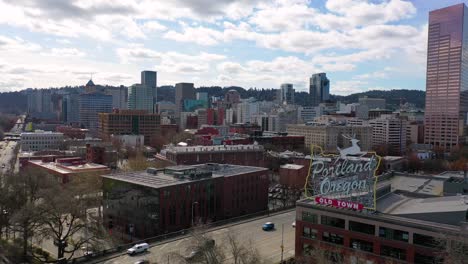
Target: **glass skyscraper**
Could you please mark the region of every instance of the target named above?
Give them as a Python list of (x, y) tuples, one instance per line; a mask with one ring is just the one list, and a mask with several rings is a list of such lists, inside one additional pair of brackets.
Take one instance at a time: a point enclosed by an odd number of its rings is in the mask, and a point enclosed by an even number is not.
[(79, 95), (79, 116), (80, 124), (85, 127), (89, 129), (93, 136), (97, 136), (98, 126), (98, 113), (108, 113), (112, 112), (112, 96), (99, 93), (87, 93)]
[(325, 101), (329, 100), (330, 87), (330, 83), (328, 78), (326, 77), (326, 73), (316, 73), (318, 74), (313, 74), (311, 78), (310, 79), (309, 94), (310, 98), (310, 106), (317, 106), (321, 103)]
[(134, 84), (128, 88), (128, 109), (135, 110), (146, 110), (150, 113), (154, 113), (154, 89), (149, 86), (141, 84)]
[(425, 143), (430, 144), (437, 148), (441, 148), (446, 151), (451, 150), (466, 140), (468, 103), (468, 20), (467, 7), (463, 4), (459, 4), (436, 10), (430, 12), (429, 17), (427, 65), (426, 88), (425, 131)]

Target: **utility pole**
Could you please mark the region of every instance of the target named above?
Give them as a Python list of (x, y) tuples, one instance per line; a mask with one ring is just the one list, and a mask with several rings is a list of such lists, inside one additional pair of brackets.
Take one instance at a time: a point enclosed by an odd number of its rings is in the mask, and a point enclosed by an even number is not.
[(282, 228), (281, 243), (281, 259), (280, 263), (282, 264), (283, 262), (283, 258), (284, 246), (283, 242), (284, 238), (284, 223), (282, 224)]

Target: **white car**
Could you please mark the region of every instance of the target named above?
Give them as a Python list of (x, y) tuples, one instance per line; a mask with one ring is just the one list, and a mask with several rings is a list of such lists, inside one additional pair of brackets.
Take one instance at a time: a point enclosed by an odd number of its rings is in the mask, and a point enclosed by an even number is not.
[(149, 249), (149, 245), (146, 243), (140, 243), (142, 244), (137, 244), (132, 247), (131, 248), (127, 250), (127, 254), (132, 255), (140, 253), (145, 252)]
[(295, 228), (296, 226), (296, 222), (295, 220), (292, 224), (292, 227)]

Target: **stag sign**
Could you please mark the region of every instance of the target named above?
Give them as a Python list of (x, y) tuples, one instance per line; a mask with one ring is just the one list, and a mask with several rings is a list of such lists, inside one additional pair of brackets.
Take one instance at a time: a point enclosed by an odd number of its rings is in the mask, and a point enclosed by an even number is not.
[(343, 137), (351, 141), (351, 146), (347, 148), (342, 149), (338, 147), (339, 155), (331, 154), (324, 154), (320, 147), (311, 146), (311, 161), (308, 176), (305, 185), (305, 195), (309, 198), (314, 198), (316, 203), (326, 205), (342, 208), (347, 208), (355, 210), (360, 210), (364, 209), (375, 210), (376, 204), (376, 195), (377, 180), (376, 173), (380, 164), (381, 158), (374, 152), (361, 151), (355, 136), (347, 136), (343, 135)]

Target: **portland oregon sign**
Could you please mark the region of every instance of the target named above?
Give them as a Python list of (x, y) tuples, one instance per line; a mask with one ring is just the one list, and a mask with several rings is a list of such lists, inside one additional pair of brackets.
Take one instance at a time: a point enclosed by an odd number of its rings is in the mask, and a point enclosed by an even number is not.
[(362, 210), (364, 209), (375, 210), (376, 205), (377, 171), (380, 164), (381, 158), (374, 152), (361, 151), (357, 139), (353, 136), (342, 136), (351, 141), (351, 146), (343, 149), (337, 147), (338, 154), (325, 154), (320, 147), (311, 146), (311, 161), (308, 175), (305, 186), (305, 196), (312, 199), (318, 204), (356, 210)]

